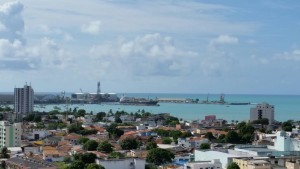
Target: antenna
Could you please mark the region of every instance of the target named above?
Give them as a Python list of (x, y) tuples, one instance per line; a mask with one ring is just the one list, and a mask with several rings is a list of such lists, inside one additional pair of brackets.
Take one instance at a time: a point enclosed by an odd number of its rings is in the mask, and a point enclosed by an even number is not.
[(96, 101), (100, 103), (101, 101), (101, 86), (100, 88), (101, 84), (100, 86), (100, 81), (98, 81), (97, 86), (97, 90)]
[(100, 84), (100, 80), (97, 84), (97, 94), (99, 95), (101, 93)]

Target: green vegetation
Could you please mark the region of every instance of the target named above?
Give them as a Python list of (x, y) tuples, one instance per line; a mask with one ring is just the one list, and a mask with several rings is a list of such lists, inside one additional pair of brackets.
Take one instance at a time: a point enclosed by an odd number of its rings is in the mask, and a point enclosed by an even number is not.
[(229, 131), (227, 135), (225, 136), (224, 141), (228, 143), (239, 144), (251, 143), (253, 139), (255, 129), (254, 128), (251, 124), (248, 124), (244, 122), (241, 122), (236, 126), (238, 130), (238, 132), (234, 131)]
[(204, 150), (205, 149), (210, 149), (210, 144), (208, 143), (203, 143), (200, 145), (200, 149)]
[(0, 112), (8, 112), (12, 111), (12, 108), (8, 107), (10, 106), (6, 106), (4, 107), (0, 106)]
[(164, 139), (163, 137), (162, 143), (165, 144), (171, 144), (173, 140), (171, 138), (167, 137), (165, 137)]
[(209, 139), (210, 141), (215, 140), (217, 139), (213, 136), (212, 132), (208, 132), (205, 134), (205, 138)]
[(10, 158), (10, 156), (9, 156), (7, 147), (3, 147), (0, 152), (0, 158)]
[(294, 122), (291, 120), (289, 120), (282, 123), (282, 130), (287, 131), (292, 131), (293, 125), (292, 123)]
[(112, 124), (108, 127), (106, 129), (109, 134), (109, 137), (112, 138), (118, 138), (125, 133), (124, 132), (124, 131), (117, 128), (115, 127), (119, 126), (115, 123)]
[(156, 143), (153, 141), (149, 142), (147, 142), (146, 145), (146, 149), (149, 150), (154, 149), (152, 148), (157, 148), (158, 147)]
[(93, 163), (89, 164), (88, 164), (86, 168), (87, 169), (105, 169), (103, 166)]
[(36, 113), (35, 114), (31, 113), (32, 114), (29, 114), (23, 118), (24, 121), (29, 122), (41, 122), (41, 115), (40, 115)]
[(62, 122), (52, 122), (54, 123), (50, 123), (47, 128), (49, 130), (53, 130), (62, 129), (67, 127), (67, 124)]
[(83, 135), (87, 135), (96, 134), (98, 131), (94, 129), (90, 130), (87, 130), (82, 127), (80, 123), (74, 123), (76, 124), (71, 124), (68, 128), (69, 133), (75, 133)]
[(80, 139), (79, 137), (78, 144), (82, 144), (82, 145), (86, 143), (88, 140), (89, 142), (89, 138), (83, 137), (81, 137)]
[(104, 112), (101, 112), (97, 113), (94, 120), (92, 121), (96, 122), (103, 121), (103, 119), (106, 115), (106, 113)]
[(178, 130), (172, 130), (172, 131), (160, 129), (155, 129), (152, 131), (156, 132), (159, 136), (164, 137), (171, 137), (175, 140), (179, 139), (177, 138), (183, 138), (190, 137), (193, 135), (189, 132), (182, 132)]
[(107, 141), (103, 141), (101, 142), (100, 142), (97, 148), (97, 152), (98, 151), (106, 153), (111, 153), (113, 150), (113, 145), (112, 145)]
[(113, 152), (109, 154), (108, 157), (109, 159), (116, 158), (117, 159), (126, 157), (121, 153), (119, 152)]
[(119, 143), (122, 149), (125, 150), (137, 149), (138, 148), (140, 144), (138, 140), (136, 139), (127, 138), (123, 140)]
[(94, 140), (88, 140), (88, 141), (84, 143), (83, 148), (85, 150), (89, 151), (93, 151), (97, 150), (98, 144), (98, 142)]
[(174, 157), (175, 157), (173, 153), (167, 150), (158, 148), (156, 148), (149, 150), (148, 153), (146, 160), (149, 163), (154, 163), (155, 165), (159, 165), (171, 162)]
[(234, 162), (230, 163), (227, 167), (227, 169), (240, 169), (240, 167)]

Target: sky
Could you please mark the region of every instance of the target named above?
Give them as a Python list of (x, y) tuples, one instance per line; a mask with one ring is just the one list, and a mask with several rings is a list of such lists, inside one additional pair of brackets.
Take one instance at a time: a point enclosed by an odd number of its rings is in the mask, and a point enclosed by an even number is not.
[(201, 93), (250, 94), (300, 94), (300, 1), (264, 0), (245, 1), (231, 0), (106, 0), (28, 0), (16, 1), (0, 0), (0, 92), (13, 92), (13, 87), (22, 87), (26, 82), (31, 84), (36, 92), (59, 92), (63, 91), (72, 92), (97, 92), (97, 82), (101, 81), (101, 92), (134, 93)]

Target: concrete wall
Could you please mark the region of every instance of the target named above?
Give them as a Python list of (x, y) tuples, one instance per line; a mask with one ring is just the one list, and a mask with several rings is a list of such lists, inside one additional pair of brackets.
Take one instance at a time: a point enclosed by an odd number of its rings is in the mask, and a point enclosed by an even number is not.
[(118, 159), (106, 160), (102, 160), (96, 159), (96, 163), (101, 165), (106, 169), (116, 169), (120, 168), (125, 169), (132, 169), (134, 166), (134, 169), (145, 169), (145, 160), (141, 159), (128, 158), (126, 159)]

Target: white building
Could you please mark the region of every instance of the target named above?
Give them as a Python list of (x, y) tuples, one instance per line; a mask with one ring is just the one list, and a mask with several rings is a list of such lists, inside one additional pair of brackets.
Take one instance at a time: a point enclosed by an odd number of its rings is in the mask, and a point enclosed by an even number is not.
[(188, 138), (178, 138), (178, 145), (183, 147), (186, 148), (200, 148), (201, 144), (205, 143), (209, 143), (209, 140), (205, 138), (195, 137), (192, 137)]
[(274, 149), (278, 151), (300, 151), (300, 139), (296, 137), (297, 138), (292, 138), (290, 135), (290, 133), (283, 131), (278, 131), (276, 134), (276, 138), (274, 142)]
[(0, 148), (4, 147), (19, 147), (21, 144), (22, 126), (22, 123), (14, 123), (12, 124), (7, 121), (0, 121)]
[(198, 161), (188, 162), (184, 164), (184, 169), (220, 169), (222, 168), (222, 164), (219, 159), (213, 159), (215, 160), (207, 161)]
[(15, 101), (14, 106), (14, 110), (17, 114), (22, 115), (26, 114), (31, 113), (33, 112), (34, 102), (34, 91), (31, 87), (26, 84), (23, 88), (15, 88), (14, 91), (14, 95)]
[(261, 119), (265, 118), (269, 120), (269, 124), (272, 124), (274, 121), (274, 106), (272, 105), (267, 104), (269, 103), (261, 103), (263, 104), (259, 104), (255, 107), (250, 109), (250, 121), (258, 120)]
[(96, 159), (96, 163), (101, 165), (106, 169), (139, 169), (145, 169), (145, 161), (144, 159), (134, 158), (127, 158), (123, 159), (118, 159), (104, 160)]

